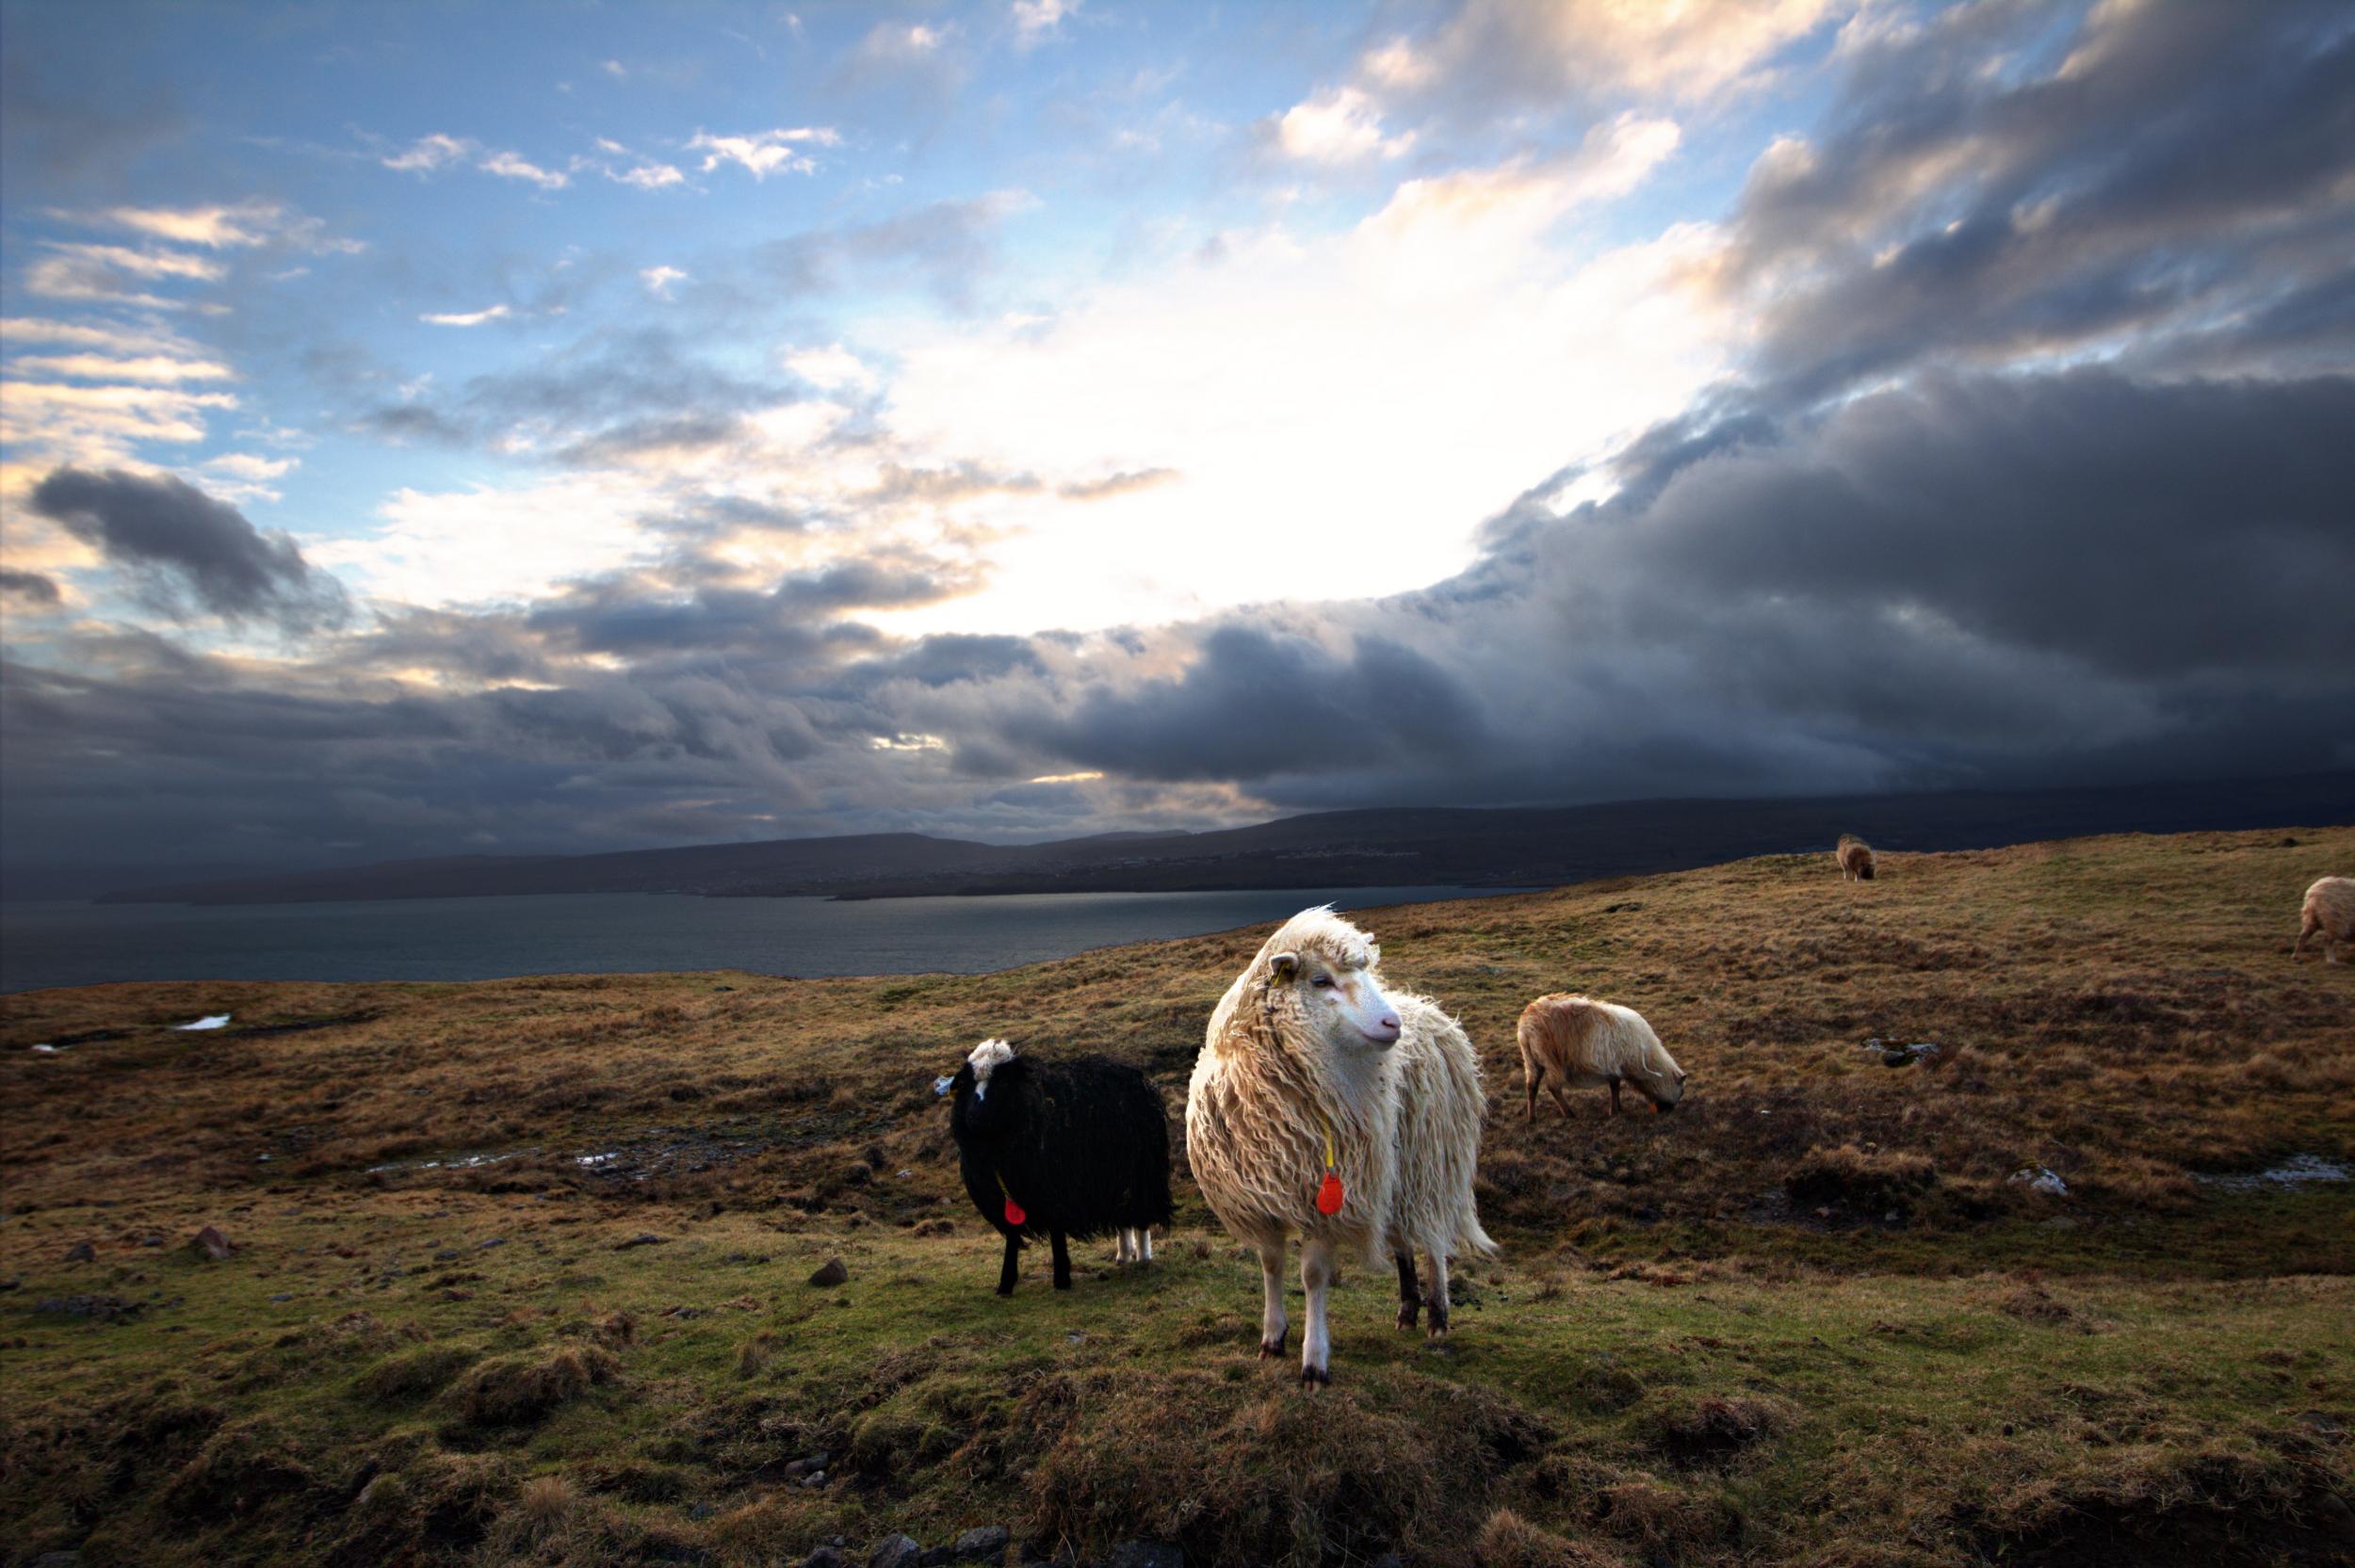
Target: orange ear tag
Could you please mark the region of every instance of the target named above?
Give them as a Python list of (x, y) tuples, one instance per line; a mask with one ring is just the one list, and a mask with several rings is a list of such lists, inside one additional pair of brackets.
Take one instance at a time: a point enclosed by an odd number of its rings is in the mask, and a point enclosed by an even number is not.
[(1009, 1196), (1004, 1204), (1004, 1218), (1009, 1224), (1018, 1226), (1025, 1224), (1027, 1218), (1027, 1212)]
[(1321, 1215), (1331, 1216), (1338, 1213), (1344, 1204), (1344, 1188), (1337, 1174), (1328, 1171), (1321, 1185), (1316, 1197), (1316, 1206)]

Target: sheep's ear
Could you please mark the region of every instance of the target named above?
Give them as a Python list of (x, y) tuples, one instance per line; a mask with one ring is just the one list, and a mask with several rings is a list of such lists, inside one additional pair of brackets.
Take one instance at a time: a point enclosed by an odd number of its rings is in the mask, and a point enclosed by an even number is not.
[(1291, 981), (1296, 975), (1299, 968), (1299, 960), (1296, 954), (1289, 952), (1281, 952), (1272, 956), (1270, 962), (1270, 968), (1273, 978), (1279, 981)]

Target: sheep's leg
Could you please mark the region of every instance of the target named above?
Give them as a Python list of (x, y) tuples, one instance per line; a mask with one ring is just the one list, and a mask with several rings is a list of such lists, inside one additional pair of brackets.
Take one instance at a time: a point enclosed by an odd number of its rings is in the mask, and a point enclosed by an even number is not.
[(1013, 1294), (1018, 1276), (1017, 1255), (1022, 1243), (1017, 1233), (1008, 1230), (1005, 1234), (1005, 1245), (997, 1293), (1002, 1296)]
[[(2304, 943), (2317, 929), (2315, 925), (2310, 922), (2302, 926), (2301, 929), (2293, 948), (2293, 961), (2301, 956)], [(2329, 945), (2326, 937), (2325, 948), (2326, 962), (2328, 957)]]
[(1543, 1065), (1532, 1059), (1525, 1059), (1524, 1067), (1526, 1085), (1526, 1120), (1534, 1121), (1538, 1091), (1544, 1073)]
[(1557, 1080), (1546, 1086), (1547, 1091), (1556, 1105), (1563, 1118), (1567, 1120), (1572, 1116), (1572, 1109), (1566, 1091), (1557, 1075)]
[(1429, 1269), (1429, 1287), (1426, 1299), (1429, 1313), (1427, 1335), (1434, 1340), (1446, 1338), (1450, 1324), (1450, 1291), (1446, 1254), (1436, 1252), (1427, 1255)]
[(1412, 1330), (1419, 1326), (1419, 1316), (1421, 1301), (1412, 1250), (1406, 1250), (1396, 1254), (1400, 1301), (1397, 1324), (1402, 1329)]
[(1136, 1229), (1137, 1243), (1136, 1261), (1148, 1265), (1153, 1262), (1153, 1248), (1151, 1227), (1145, 1226)]
[(1072, 1287), (1069, 1256), (1066, 1234), (1061, 1229), (1050, 1230), (1053, 1271), (1053, 1287), (1059, 1290), (1067, 1290)]
[(1327, 1322), (1327, 1292), (1335, 1273), (1329, 1243), (1313, 1237), (1303, 1237), (1301, 1277), (1307, 1299), (1307, 1321), (1304, 1333), (1304, 1352), (1300, 1378), (1303, 1385), (1329, 1385), (1329, 1335)]
[(1116, 1265), (1125, 1265), (1132, 1260), (1132, 1240), (1133, 1231), (1126, 1226), (1116, 1231), (1116, 1242), (1114, 1261)]
[(1620, 1112), (1620, 1094), (1621, 1085), (1620, 1080), (1615, 1078), (1610, 1081), (1611, 1108), (1609, 1113), (1616, 1118)]
[(1284, 1244), (1280, 1239), (1272, 1244), (1263, 1242), (1259, 1247), (1263, 1275), (1263, 1307), (1262, 1334), (1259, 1352), (1261, 1359), (1279, 1358), (1285, 1355), (1289, 1326), (1283, 1303), (1282, 1271), (1284, 1257)]

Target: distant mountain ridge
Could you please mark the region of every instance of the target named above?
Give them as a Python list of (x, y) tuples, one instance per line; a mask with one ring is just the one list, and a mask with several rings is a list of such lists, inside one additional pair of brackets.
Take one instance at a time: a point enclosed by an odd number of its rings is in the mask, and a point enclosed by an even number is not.
[(1211, 832), (1113, 833), (1030, 845), (997, 845), (904, 832), (779, 840), (580, 855), (436, 857), (328, 870), (187, 882), (107, 893), (97, 901), (219, 904), (628, 892), (732, 897), (824, 896), (840, 897), (1384, 885), (1536, 886), (1692, 867), (1761, 853), (1829, 848), (1838, 832), (1856, 832), (1886, 850), (1957, 849), (2117, 832), (2170, 832), (2355, 823), (2355, 771), (2294, 777), (2039, 791), (1950, 791), (1908, 795), (1630, 801), (1558, 808), (1394, 808), (1318, 813)]

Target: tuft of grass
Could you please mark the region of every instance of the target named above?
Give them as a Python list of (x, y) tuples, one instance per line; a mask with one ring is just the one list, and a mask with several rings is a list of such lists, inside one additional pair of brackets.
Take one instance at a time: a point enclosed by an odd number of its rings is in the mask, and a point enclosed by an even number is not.
[(610, 1353), (596, 1346), (567, 1346), (544, 1354), (510, 1354), (484, 1359), (467, 1371), (453, 1391), (455, 1408), (463, 1420), (480, 1426), (504, 1426), (539, 1420), (595, 1385), (609, 1382), (618, 1373), (620, 1363)]

